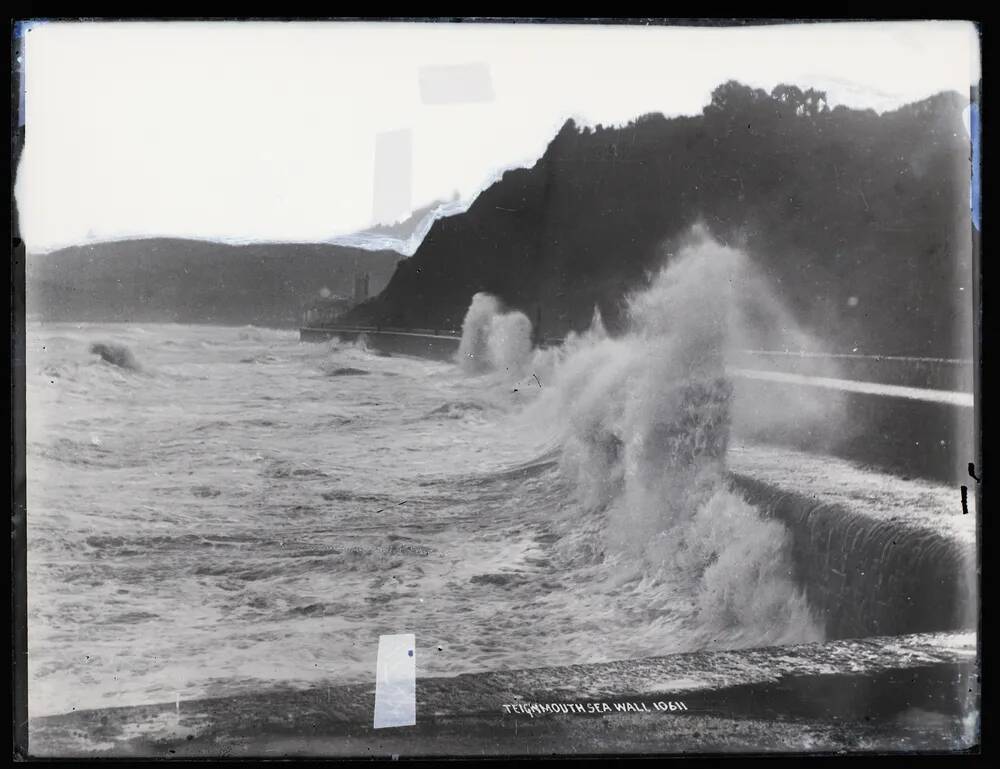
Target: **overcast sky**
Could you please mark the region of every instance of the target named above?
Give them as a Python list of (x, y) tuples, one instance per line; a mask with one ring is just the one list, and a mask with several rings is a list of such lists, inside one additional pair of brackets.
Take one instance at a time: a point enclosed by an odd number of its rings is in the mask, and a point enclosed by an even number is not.
[[(369, 226), (378, 210), (395, 210), (409, 200), (414, 208), (436, 199), (474, 196), (500, 169), (532, 163), (568, 116), (582, 123), (618, 124), (652, 110), (670, 115), (700, 113), (714, 87), (729, 78), (769, 90), (780, 81), (827, 90), (831, 103), (886, 110), (948, 88), (964, 92), (980, 77), (975, 27), (963, 22), (768, 26), (724, 29), (614, 26), (327, 23), (45, 23), (25, 32), (24, 91), (26, 142), (16, 185), (23, 237), (32, 252), (85, 241), (143, 235), (166, 235), (232, 240), (321, 240)], [(386, 151), (376, 164), (376, 144)]]

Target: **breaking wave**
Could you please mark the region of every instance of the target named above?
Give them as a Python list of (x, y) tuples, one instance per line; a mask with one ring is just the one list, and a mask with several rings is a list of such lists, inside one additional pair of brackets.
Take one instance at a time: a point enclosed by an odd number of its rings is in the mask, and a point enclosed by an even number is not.
[(662, 589), (689, 600), (705, 644), (725, 635), (728, 644), (796, 643), (822, 639), (824, 630), (790, 576), (789, 533), (781, 522), (767, 518), (731, 487), (726, 470), (726, 452), (732, 434), (756, 435), (786, 424), (831, 426), (836, 420), (837, 405), (808, 399), (765, 409), (730, 376), (727, 365), (738, 351), (750, 349), (819, 349), (819, 343), (798, 327), (746, 255), (700, 235), (645, 287), (628, 298), (629, 333), (609, 338), (597, 310), (588, 332), (570, 335), (560, 348), (531, 351), (531, 322), (522, 313), (507, 311), (495, 297), (477, 293), (463, 323), (460, 362), (467, 373), (493, 372), (533, 377), (546, 384), (527, 408), (530, 423), (546, 424), (559, 448), (559, 472), (576, 497), (575, 516), (583, 512), (578, 531), (562, 542), (567, 558), (586, 557), (608, 566), (607, 579), (617, 584), (654, 580)]
[(479, 373), (496, 370), (519, 372), (530, 362), (532, 351), (532, 325), (527, 316), (518, 311), (506, 312), (497, 297), (481, 292), (475, 294), (463, 322), (462, 337), (458, 353), (458, 360), (463, 369), (469, 372)]

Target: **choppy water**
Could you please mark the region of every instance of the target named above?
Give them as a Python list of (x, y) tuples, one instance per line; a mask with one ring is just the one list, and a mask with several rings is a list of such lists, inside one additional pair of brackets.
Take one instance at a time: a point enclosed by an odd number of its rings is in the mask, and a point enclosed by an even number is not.
[[(727, 488), (717, 462), (682, 459), (711, 447), (716, 413), (709, 404), (687, 402), (684, 388), (715, 371), (703, 353), (720, 328), (692, 288), (706, 283), (702, 268), (685, 271), (682, 266), (633, 301), (635, 334), (610, 340), (599, 329), (543, 356), (524, 345), (530, 324), (483, 300), (471, 309), (462, 352), (474, 367), (379, 355), (354, 345), (300, 343), (294, 331), (172, 325), (33, 324), (27, 329), (30, 714), (238, 693), (264, 686), (372, 682), (379, 634), (415, 632), (418, 676), (603, 661), (689, 650), (817, 640), (823, 635), (787, 574), (786, 533)], [(678, 342), (676, 319), (691, 323)]]

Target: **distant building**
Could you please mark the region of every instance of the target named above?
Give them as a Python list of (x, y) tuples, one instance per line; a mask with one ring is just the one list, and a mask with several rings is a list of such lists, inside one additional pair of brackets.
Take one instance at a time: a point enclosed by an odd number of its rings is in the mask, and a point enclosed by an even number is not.
[(339, 316), (347, 312), (354, 305), (350, 298), (332, 294), (328, 294), (312, 301), (303, 308), (302, 321), (308, 326), (325, 326), (335, 324)]
[(353, 296), (345, 296), (334, 294), (326, 287), (320, 289), (318, 297), (306, 302), (302, 308), (302, 319), (305, 325), (318, 327), (336, 325), (340, 317), (353, 307), (369, 298), (370, 290), (370, 274), (366, 272), (362, 273), (356, 271), (354, 277)]

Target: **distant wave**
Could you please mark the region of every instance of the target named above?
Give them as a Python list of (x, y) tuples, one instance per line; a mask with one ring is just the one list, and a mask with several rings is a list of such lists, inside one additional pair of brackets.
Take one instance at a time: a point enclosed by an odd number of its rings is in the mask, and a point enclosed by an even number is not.
[(460, 419), (470, 414), (480, 414), (484, 409), (484, 405), (469, 401), (444, 403), (428, 412), (427, 416), (433, 418), (437, 418)]
[(132, 371), (139, 371), (140, 367), (131, 351), (127, 346), (113, 343), (93, 343), (90, 347), (90, 352), (100, 356), (104, 361), (120, 368)]
[(504, 370), (508, 372), (519, 373), (530, 360), (532, 345), (531, 335), (532, 327), (531, 321), (521, 312), (506, 312), (498, 299), (490, 294), (481, 292), (474, 295), (463, 322), (462, 337), (457, 355), (458, 362), (466, 371), (481, 372), (492, 370)]
[(103, 445), (99, 439), (77, 439), (61, 438), (49, 445), (31, 444), (28, 450), (30, 456), (73, 466), (94, 467), (113, 469), (144, 466), (148, 464), (148, 457), (136, 454), (128, 455)]

